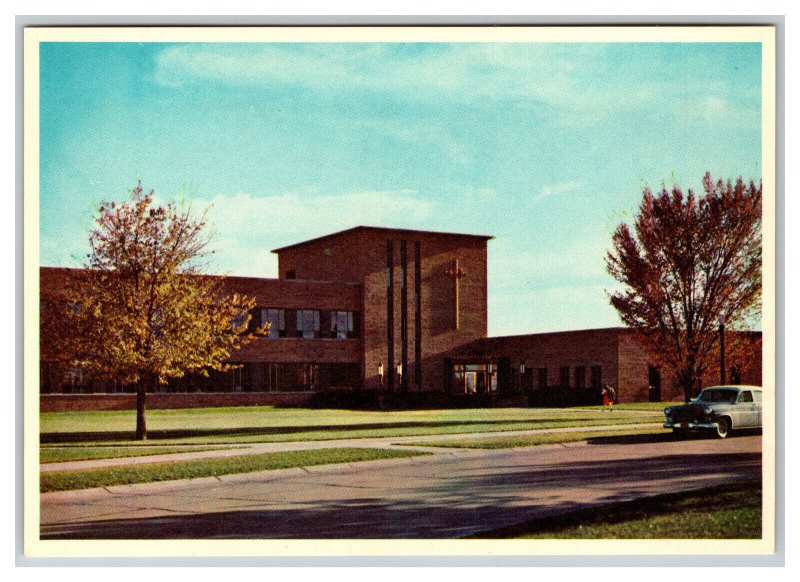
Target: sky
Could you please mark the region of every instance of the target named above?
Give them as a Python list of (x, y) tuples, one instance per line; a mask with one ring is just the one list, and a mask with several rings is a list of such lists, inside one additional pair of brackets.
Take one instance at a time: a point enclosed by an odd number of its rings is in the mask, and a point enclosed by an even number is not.
[(123, 201), (139, 180), (162, 201), (174, 200), (198, 213), (206, 209), (215, 253), (206, 270), (220, 274), (277, 278), (277, 258), (270, 249), (359, 225), (488, 234), (489, 334), (506, 335), (622, 325), (607, 296), (618, 287), (603, 262), (617, 223), (631, 222), (646, 186), (700, 189), (706, 170), (716, 178), (761, 179), (761, 48), (757, 43), (336, 43), (182, 43), (42, 43), (40, 54), (40, 263), (49, 266), (82, 266), (88, 249), (88, 235), (101, 200)]

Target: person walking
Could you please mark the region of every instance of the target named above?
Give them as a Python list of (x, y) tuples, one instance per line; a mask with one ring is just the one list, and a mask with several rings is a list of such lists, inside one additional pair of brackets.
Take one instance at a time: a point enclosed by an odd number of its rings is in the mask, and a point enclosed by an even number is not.
[(603, 397), (603, 410), (613, 411), (613, 406), (615, 402), (616, 398), (616, 394), (614, 390), (610, 385), (606, 384), (603, 389), (602, 393)]

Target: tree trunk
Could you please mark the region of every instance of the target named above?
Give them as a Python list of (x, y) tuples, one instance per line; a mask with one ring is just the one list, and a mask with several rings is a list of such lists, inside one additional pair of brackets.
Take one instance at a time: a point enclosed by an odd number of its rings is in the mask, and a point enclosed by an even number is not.
[(691, 401), (696, 394), (698, 381), (699, 377), (694, 367), (688, 367), (678, 371), (677, 375), (684, 392), (684, 401), (688, 403)]
[(136, 402), (137, 406), (136, 415), (136, 440), (146, 440), (147, 436), (146, 421), (145, 415), (146, 409), (147, 382), (143, 379), (141, 379), (137, 388), (137, 397)]

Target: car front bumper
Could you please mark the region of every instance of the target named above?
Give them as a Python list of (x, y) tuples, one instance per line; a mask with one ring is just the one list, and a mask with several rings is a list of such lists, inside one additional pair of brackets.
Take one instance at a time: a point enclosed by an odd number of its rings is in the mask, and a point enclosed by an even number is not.
[(680, 429), (687, 430), (716, 430), (718, 427), (717, 423), (711, 422), (698, 422), (694, 421), (686, 422), (676, 422), (666, 421), (663, 425), (664, 428)]

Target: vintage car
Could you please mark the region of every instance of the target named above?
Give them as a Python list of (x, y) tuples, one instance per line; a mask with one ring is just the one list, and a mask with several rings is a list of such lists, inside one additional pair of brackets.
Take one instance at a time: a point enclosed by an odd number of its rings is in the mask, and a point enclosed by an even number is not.
[(667, 407), (664, 411), (666, 420), (663, 426), (672, 429), (675, 435), (679, 437), (685, 436), (688, 430), (711, 431), (720, 438), (726, 438), (732, 430), (762, 428), (762, 387), (733, 385), (709, 387), (703, 390), (696, 399), (684, 405)]

